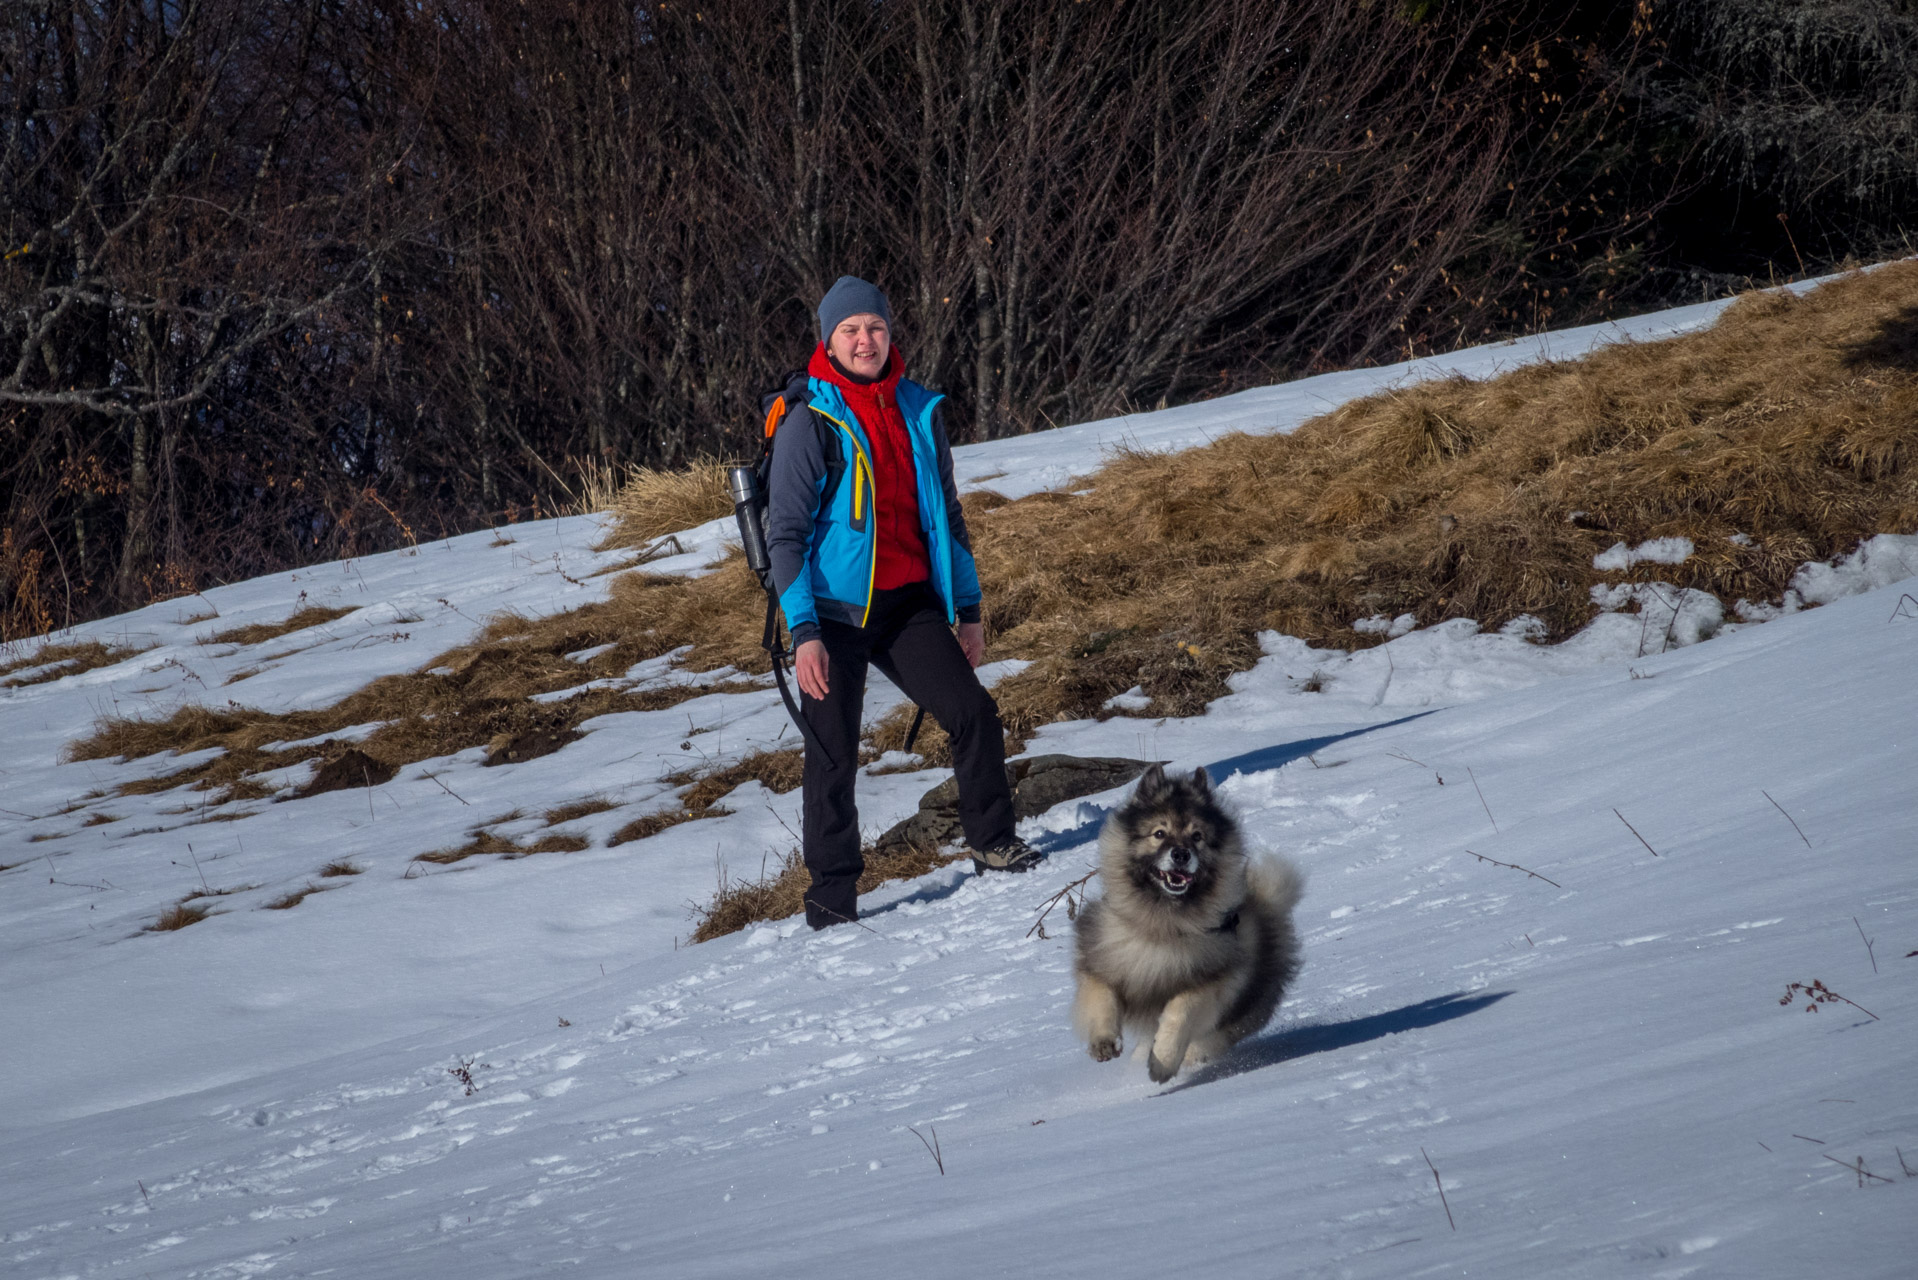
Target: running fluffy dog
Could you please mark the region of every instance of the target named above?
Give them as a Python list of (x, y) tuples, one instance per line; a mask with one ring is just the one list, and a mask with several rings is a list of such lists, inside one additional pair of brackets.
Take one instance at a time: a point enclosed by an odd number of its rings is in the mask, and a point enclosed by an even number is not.
[(1100, 833), (1102, 898), (1089, 904), (1077, 919), (1075, 1026), (1095, 1060), (1108, 1061), (1120, 1054), (1123, 1027), (1149, 1038), (1148, 1070), (1153, 1082), (1168, 1081), (1181, 1069), (1208, 1061), (1267, 1024), (1301, 965), (1291, 914), (1304, 886), (1296, 867), (1278, 858), (1248, 858), (1234, 818), (1221, 805), (1203, 768), (1186, 778), (1169, 778), (1154, 764), (1141, 778), (1133, 797), (1111, 814)]

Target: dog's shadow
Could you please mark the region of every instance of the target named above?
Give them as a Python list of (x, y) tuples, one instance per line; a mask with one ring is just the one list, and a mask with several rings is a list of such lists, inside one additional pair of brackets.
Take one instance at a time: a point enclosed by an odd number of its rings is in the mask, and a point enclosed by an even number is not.
[(1507, 990), (1473, 995), (1457, 992), (1376, 1014), (1342, 1022), (1306, 1025), (1267, 1033), (1241, 1043), (1223, 1057), (1194, 1071), (1191, 1076), (1154, 1096), (1167, 1095), (1319, 1053), (1348, 1048), (1397, 1033), (1429, 1027), (1477, 1012), (1514, 993)]

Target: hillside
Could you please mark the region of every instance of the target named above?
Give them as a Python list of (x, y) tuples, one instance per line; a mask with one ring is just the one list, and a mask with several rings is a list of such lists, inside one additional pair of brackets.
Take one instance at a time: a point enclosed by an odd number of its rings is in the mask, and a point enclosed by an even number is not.
[[(1065, 1030), (1069, 922), (1033, 929), (1046, 898), (1083, 872), (1108, 794), (1061, 806), (1025, 828), (1054, 858), (1031, 877), (990, 881), (950, 868), (875, 894), (868, 928), (810, 935), (790, 920), (687, 947), (688, 907), (789, 849), (799, 796), (748, 781), (700, 817), (613, 845), (631, 822), (682, 808), (696, 779), (791, 745), (778, 697), (742, 664), (695, 669), (679, 646), (633, 660), (583, 630), (574, 647), (482, 659), (495, 613), (536, 620), (608, 605), (631, 549), (591, 550), (606, 522), (577, 516), (222, 588), (61, 636), (71, 666), (8, 658), (0, 922), (0, 1112), (0, 1254), (18, 1274), (309, 1275), (754, 1273), (1103, 1274), (1202, 1265), (1234, 1274), (1899, 1275), (1908, 1261), (1918, 1122), (1908, 1086), (1918, 1023), (1918, 874), (1910, 862), (1918, 540), (1889, 529), (1853, 554), (1786, 574), (1795, 596), (1714, 620), (1639, 595), (1687, 560), (1636, 537), (1594, 569), (1612, 606), (1552, 646), (1532, 624), (1390, 616), (1338, 646), (1265, 629), (1210, 703), (1181, 716), (1136, 703), (1031, 728), (1029, 750), (1154, 757), (1217, 770), (1254, 840), (1306, 865), (1305, 974), (1269, 1031), (1217, 1068), (1157, 1091), (1137, 1063), (1092, 1064)], [(1165, 452), (1234, 430), (1273, 434), (1380, 389), (1701, 328), (1717, 308), (1638, 321), (961, 450), (962, 482), (1010, 500), (1080, 488), (1108, 445)], [(602, 698), (543, 753), (485, 764), (542, 727), (476, 701), (403, 706), (436, 734), (387, 778), (306, 794), (351, 743), (374, 753), (389, 722), (355, 699), (379, 680), (521, 689), (516, 706)], [(182, 722), (248, 741), (124, 759), (78, 750), (102, 721)], [(862, 819), (875, 830), (905, 815), (937, 774), (907, 770), (861, 780)], [(725, 526), (685, 530), (644, 572), (708, 583)], [(1818, 980), (1855, 1003), (1780, 1007), (1789, 983)], [(183, 928), (147, 931), (177, 906), (206, 913)], [(944, 1175), (907, 1125), (939, 1140)]]

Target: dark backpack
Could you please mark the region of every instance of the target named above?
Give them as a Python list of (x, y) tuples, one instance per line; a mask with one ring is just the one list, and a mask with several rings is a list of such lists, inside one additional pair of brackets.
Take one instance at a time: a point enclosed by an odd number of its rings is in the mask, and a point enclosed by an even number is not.
[[(760, 396), (764, 424), (759, 454), (752, 467), (756, 480), (755, 490), (749, 501), (758, 528), (763, 531), (769, 500), (773, 449), (778, 429), (795, 406), (804, 407), (810, 393), (810, 378), (804, 371), (791, 371), (785, 375), (779, 387)], [(807, 410), (819, 429), (827, 474), (817, 509), (826, 510), (845, 471), (844, 453), (838, 433)], [(756, 560), (749, 544), (748, 559), (762, 586), (776, 599), (777, 589), (772, 579), (769, 558), (763, 565)]]

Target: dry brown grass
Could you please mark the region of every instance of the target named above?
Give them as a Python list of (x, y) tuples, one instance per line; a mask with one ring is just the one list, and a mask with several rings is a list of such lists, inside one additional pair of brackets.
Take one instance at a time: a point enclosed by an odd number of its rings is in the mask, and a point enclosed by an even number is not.
[[(727, 615), (685, 590), (685, 581), (632, 575), (614, 581), (611, 602), (538, 620), (509, 615), (492, 621), (472, 642), (435, 658), (424, 671), (380, 678), (330, 707), (284, 714), (231, 706), (224, 710), (188, 706), (163, 719), (108, 718), (98, 723), (92, 735), (69, 746), (68, 759), (130, 758), (222, 748), (218, 757), (162, 776), (120, 784), (121, 794), (147, 794), (185, 785), (228, 788), (235, 799), (272, 789), (249, 779), (317, 758), (326, 766), (355, 751), (380, 764), (375, 783), (408, 764), (480, 745), (493, 749), (489, 763), (531, 758), (570, 739), (584, 720), (619, 712), (663, 709), (715, 689), (679, 686), (635, 692), (593, 688), (559, 701), (533, 702), (529, 695), (559, 691), (625, 671), (635, 663), (670, 651), (666, 638), (683, 627), (724, 626)], [(312, 739), (370, 722), (382, 722), (379, 730), (355, 745), (320, 740), (298, 748), (274, 747), (277, 743)], [(766, 669), (755, 621), (750, 645), (737, 651), (744, 666), (756, 655), (760, 671)], [(604, 644), (614, 647), (581, 664), (564, 655)], [(698, 670), (724, 665), (735, 646), (726, 645)], [(657, 610), (665, 615), (674, 631), (639, 623)], [(369, 774), (363, 769), (353, 774), (354, 786)]]
[(207, 918), (211, 914), (209, 910), (191, 902), (181, 902), (166, 910), (151, 924), (147, 926), (145, 931), (152, 932), (177, 931)]
[[(1593, 556), (1616, 542), (1680, 534), (1698, 547), (1684, 566), (1639, 565), (1635, 576), (1711, 591), (1726, 601), (1778, 599), (1799, 563), (1844, 554), (1873, 533), (1918, 530), (1918, 263), (1898, 263), (1838, 280), (1804, 297), (1756, 293), (1739, 300), (1710, 331), (1660, 342), (1611, 346), (1578, 361), (1534, 365), (1493, 380), (1428, 383), (1351, 402), (1286, 436), (1233, 436), (1177, 455), (1119, 454), (1091, 481), (1088, 495), (1040, 494), (1014, 502), (981, 492), (965, 499), (985, 589), (992, 654), (1035, 663), (994, 690), (1015, 746), (1046, 722), (1102, 714), (1104, 701), (1138, 684), (1151, 699), (1144, 716), (1190, 715), (1227, 690), (1227, 678), (1258, 659), (1257, 632), (1272, 628), (1326, 647), (1353, 648), (1380, 642), (1350, 629), (1359, 617), (1413, 613), (1421, 626), (1465, 616), (1491, 628), (1530, 613), (1561, 639), (1592, 619)], [(725, 572), (675, 586), (634, 587), (624, 604), (676, 644), (696, 644), (692, 663), (752, 662), (763, 598), (736, 558)], [(894, 714), (873, 736), (874, 748), (900, 746), (910, 710)], [(917, 749), (940, 761), (943, 737), (929, 724)]]
[(326, 887), (310, 882), (299, 889), (290, 891), (263, 904), (264, 909), (273, 910), (286, 910), (296, 906), (306, 898), (314, 894), (326, 891)]
[[(698, 911), (692, 942), (701, 942), (732, 933), (758, 922), (786, 918), (804, 911), (803, 894), (810, 880), (798, 849), (794, 848), (772, 869), (764, 869), (757, 880), (732, 880), (724, 871), (714, 897)], [(959, 859), (934, 849), (913, 847), (882, 855), (869, 846), (864, 850), (865, 868), (856, 887), (860, 894), (869, 893), (888, 881), (915, 878)]]
[(610, 810), (617, 807), (615, 803), (606, 797), (595, 795), (549, 809), (542, 816), (547, 826), (555, 826)]
[(87, 641), (76, 643), (43, 645), (26, 656), (0, 666), (0, 675), (27, 669), (36, 669), (32, 675), (0, 682), (0, 688), (17, 688), (47, 683), (98, 668), (112, 665), (143, 652), (143, 648), (111, 646), (98, 641)]
[(707, 808), (695, 811), (682, 806), (647, 814), (625, 824), (615, 831), (608, 840), (608, 848), (644, 839), (686, 822), (729, 815), (733, 810), (722, 808)]
[(523, 845), (480, 827), (471, 832), (467, 844), (416, 855), (413, 861), (443, 865), (456, 863), (471, 857), (491, 854), (510, 859), (539, 853), (576, 852), (590, 847), (590, 839), (572, 834), (548, 834)]
[(632, 466), (606, 508), (617, 518), (614, 526), (600, 549), (644, 548), (663, 537), (731, 513), (733, 507), (727, 492), (725, 474), (727, 462), (707, 459), (685, 469), (668, 471)]
[(801, 785), (803, 773), (803, 754), (798, 748), (772, 752), (756, 752), (731, 765), (705, 771), (692, 770), (669, 776), (664, 781), (686, 788), (677, 807), (644, 815), (620, 827), (608, 841), (609, 847), (644, 839), (681, 823), (729, 815), (734, 811), (716, 803), (747, 782), (757, 780), (776, 793), (784, 794)]
[[(1350, 629), (1359, 617), (1413, 613), (1421, 626), (1465, 616), (1491, 628), (1529, 612), (1559, 639), (1591, 620), (1592, 556), (1616, 542), (1683, 534), (1698, 548), (1683, 566), (1638, 565), (1634, 576), (1712, 591), (1725, 601), (1778, 599), (1798, 564), (1849, 552), (1863, 536), (1918, 528), (1918, 262), (1845, 277), (1806, 296), (1748, 295), (1709, 331), (1661, 342), (1609, 347), (1579, 361), (1530, 366), (1494, 380), (1427, 383), (1352, 402), (1286, 436), (1233, 436), (1175, 455), (1116, 455), (1081, 496), (969, 494), (965, 502), (985, 589), (991, 654), (1033, 662), (994, 690), (1015, 748), (1046, 722), (1111, 714), (1102, 704), (1137, 684), (1150, 696), (1147, 717), (1197, 713), (1258, 657), (1257, 633), (1269, 628), (1337, 649), (1379, 643)], [(223, 756), (131, 789), (221, 786), (343, 748), (265, 749), (378, 720), (383, 725), (357, 748), (392, 768), (477, 745), (559, 743), (589, 716), (666, 707), (710, 690), (586, 691), (558, 703), (529, 702), (690, 644), (685, 668), (763, 673), (764, 595), (738, 555), (698, 580), (630, 572), (613, 579), (608, 601), (544, 619), (503, 618), (420, 673), (382, 678), (330, 708), (283, 715), (190, 707), (163, 721), (108, 720), (69, 753), (76, 760), (224, 747)], [(615, 543), (640, 545), (726, 511), (720, 463), (631, 477)], [(678, 814), (648, 815), (627, 840), (703, 815), (703, 791)], [(892, 715), (872, 734), (871, 749), (901, 745), (910, 710)], [(916, 748), (935, 764), (946, 758), (943, 733), (928, 723)], [(563, 655), (604, 644), (615, 646), (583, 664)]]
[(200, 640), (199, 644), (217, 644), (252, 645), (325, 623), (344, 616), (356, 610), (357, 606), (337, 608), (310, 606), (298, 610), (280, 622), (247, 625), (216, 633)]
[(339, 859), (330, 861), (321, 868), (318, 873), (321, 878), (330, 878), (352, 876), (362, 874), (363, 869), (349, 860)]
[(692, 810), (706, 809), (748, 781), (758, 781), (777, 794), (785, 794), (798, 787), (803, 780), (803, 751), (795, 748), (778, 751), (752, 753), (734, 764), (705, 773), (672, 775), (667, 781), (682, 785), (689, 782), (693, 785), (681, 796), (685, 807)]
[(101, 812), (97, 812), (88, 816), (82, 823), (82, 827), (90, 827), (108, 824), (122, 820), (120, 816)]

